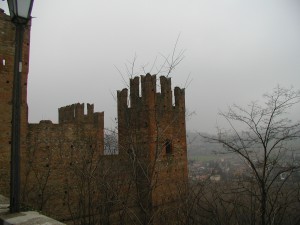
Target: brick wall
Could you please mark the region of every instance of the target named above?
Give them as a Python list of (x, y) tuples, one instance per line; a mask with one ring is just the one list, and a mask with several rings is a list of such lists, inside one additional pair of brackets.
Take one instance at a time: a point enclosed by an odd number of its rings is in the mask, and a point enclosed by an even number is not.
[[(5, 14), (1, 8), (0, 11), (0, 116), (0, 187), (0, 191), (4, 196), (9, 196), (10, 172), (11, 130), (12, 95), (13, 78), (14, 70), (15, 37), (15, 28), (10, 19), (10, 17)], [(25, 148), (25, 140), (27, 125), (27, 82), (29, 59), (30, 37), (30, 24), (25, 30), (23, 46), (23, 68), (21, 81), (22, 89), (21, 121), (21, 157), (22, 159)], [(24, 165), (21, 163), (21, 172)]]
[(59, 109), (59, 124), (54, 124), (50, 121), (42, 121), (38, 124), (29, 124), (28, 128), (25, 178), (23, 193), (23, 202), (32, 207), (41, 210), (50, 216), (70, 224), (74, 221), (84, 223), (91, 220), (96, 224), (109, 222), (113, 223), (138, 224), (140, 220), (145, 224), (149, 223), (162, 224), (175, 218), (174, 210), (180, 202), (187, 180), (187, 164), (185, 118), (184, 90), (177, 87), (174, 90), (174, 105), (170, 78), (160, 77), (161, 92), (156, 91), (156, 76), (146, 75), (130, 80), (130, 99), (128, 99), (128, 90), (124, 89), (118, 92), (118, 132), (119, 146), (117, 155), (103, 155), (104, 134), (103, 113), (94, 113), (93, 105), (87, 104), (87, 114), (84, 115), (84, 104), (74, 104)]
[(93, 170), (98, 166), (98, 161), (103, 154), (104, 124), (104, 113), (94, 113), (93, 105), (88, 104), (88, 113), (84, 115), (84, 104), (77, 104), (59, 108), (59, 124), (54, 124), (50, 121), (42, 121), (38, 124), (28, 124), (26, 161), (27, 163), (24, 175), (23, 192), (23, 204), (45, 212), (49, 215), (59, 219), (65, 219), (69, 216), (68, 207), (69, 190), (78, 186), (78, 181), (79, 177), (75, 177), (73, 173), (78, 172), (79, 174), (88, 172), (88, 169)]
[(178, 206), (180, 195), (184, 193), (184, 188), (187, 183), (187, 163), (186, 140), (185, 113), (185, 101), (184, 90), (177, 87), (174, 90), (174, 105), (173, 102), (171, 84), (171, 79), (163, 76), (160, 77), (160, 86), (161, 92), (157, 92), (156, 76), (148, 74), (145, 76), (141, 76), (141, 82), (138, 76), (130, 80), (130, 94), (128, 102), (128, 90), (124, 89), (118, 92), (118, 120), (119, 142), (119, 151), (121, 155), (131, 155), (131, 174), (137, 174), (138, 178), (136, 183), (137, 187), (137, 195), (141, 204), (140, 216), (143, 218), (145, 224), (152, 220), (158, 225), (162, 217), (169, 221), (173, 216), (166, 213), (162, 216), (162, 212), (167, 212), (169, 207)]
[[(69, 224), (141, 224), (165, 224), (166, 219), (169, 223), (176, 216), (172, 213), (179, 203), (187, 181), (187, 162), (185, 116), (185, 97), (184, 90), (177, 87), (172, 91), (170, 78), (160, 77), (160, 93), (157, 89), (157, 76), (148, 74), (130, 80), (130, 95), (127, 89), (118, 92), (118, 155), (104, 155), (104, 124), (103, 119), (104, 113), (94, 112), (93, 104), (87, 104), (86, 115), (84, 111), (84, 104), (75, 104), (63, 107), (58, 110), (59, 118), (58, 125), (46, 120), (36, 124), (28, 124), (27, 115), (27, 83), (29, 52), (29, 42), (30, 26), (25, 31), (23, 51), (22, 96), (22, 121), (21, 132), (22, 144), (21, 148), (22, 202), (28, 207), (32, 207)], [(14, 53), (14, 41), (15, 29), (7, 15), (0, 11), (0, 184), (0, 193), (9, 196), (10, 158), (11, 120)]]

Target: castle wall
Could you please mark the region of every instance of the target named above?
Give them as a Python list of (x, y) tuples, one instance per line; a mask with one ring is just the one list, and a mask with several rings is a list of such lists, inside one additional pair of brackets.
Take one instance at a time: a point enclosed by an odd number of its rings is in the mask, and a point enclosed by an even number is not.
[(136, 199), (134, 195), (133, 182), (132, 178), (128, 172), (128, 166), (125, 159), (117, 155), (103, 155), (103, 113), (94, 113), (90, 104), (90, 113), (84, 115), (82, 110), (78, 110), (82, 115), (76, 115), (76, 107), (83, 108), (84, 104), (74, 104), (59, 109), (59, 124), (54, 124), (50, 121), (42, 121), (38, 124), (28, 124), (27, 149), (27, 163), (26, 174), (23, 195), (23, 203), (28, 206), (42, 211), (47, 215), (64, 222), (68, 224), (74, 224), (74, 221), (79, 224), (84, 224), (88, 221), (93, 221), (92, 224), (119, 224), (120, 221), (127, 221), (127, 224), (137, 224)]
[[(10, 175), (10, 162), (11, 142), (12, 98), (13, 77), (14, 71), (15, 40), (15, 27), (11, 21), (9, 16), (5, 14), (1, 8), (0, 10), (0, 82), (0, 153), (0, 193), (6, 196), (9, 196)], [(27, 81), (29, 65), (30, 32), (30, 26), (29, 24), (25, 30), (23, 46), (23, 57), (21, 85), (22, 89), (21, 116), (21, 150), (20, 154), (21, 160), (21, 173), (22, 173), (24, 164), (22, 163), (22, 159), (25, 148), (25, 141), (27, 126)]]
[[(63, 107), (58, 110), (59, 117), (57, 125), (45, 120), (37, 124), (28, 124), (27, 101), (27, 82), (29, 54), (30, 26), (25, 30), (23, 52), (22, 97), (21, 140), (21, 199), (24, 205), (40, 210), (48, 215), (72, 225), (74, 221), (83, 224), (165, 224), (163, 219), (170, 222), (173, 215), (167, 213), (178, 206), (180, 196), (187, 181), (187, 167), (184, 89), (176, 88), (172, 90), (170, 77), (160, 77), (160, 93), (157, 87), (157, 76), (149, 74), (131, 79), (129, 94), (127, 89), (118, 92), (118, 155), (104, 155), (104, 113), (94, 112), (93, 104), (87, 104), (87, 114), (84, 113), (84, 104), (75, 104)], [(0, 10), (0, 151), (0, 193), (9, 196), (10, 172), (12, 93), (14, 58), (14, 41), (15, 29), (8, 16)]]
[(54, 124), (50, 121), (42, 121), (38, 124), (29, 124), (27, 140), (27, 159), (28, 165), (25, 176), (24, 195), (24, 203), (38, 209), (59, 220), (69, 223), (77, 219), (89, 218), (106, 223), (110, 222), (118, 224), (121, 220), (127, 224), (134, 224), (140, 221), (161, 224), (175, 216), (169, 213), (173, 207), (177, 207), (187, 181), (187, 169), (184, 90), (176, 87), (173, 94), (171, 88), (171, 79), (164, 77), (160, 77), (161, 92), (156, 91), (156, 75), (141, 76), (141, 82), (138, 77), (130, 80), (130, 96), (128, 100), (128, 90), (124, 89), (118, 92), (118, 117), (119, 155), (104, 155), (103, 113), (94, 113), (92, 105), (87, 104), (88, 110), (85, 116), (83, 104), (73, 104), (59, 109), (59, 124)]
[(54, 124), (50, 121), (42, 121), (38, 124), (29, 124), (28, 127), (26, 160), (27, 166), (25, 170), (23, 190), (23, 203), (37, 209), (41, 210), (54, 217), (61, 220), (67, 220), (71, 217), (68, 209), (70, 204), (69, 198), (74, 199), (74, 193), (76, 188), (80, 182), (84, 182), (85, 177), (81, 180), (73, 174), (77, 174), (90, 172), (96, 168), (101, 155), (103, 155), (104, 125), (104, 113), (94, 113), (93, 109), (93, 105), (88, 104), (88, 114), (84, 116), (84, 104), (78, 104), (67, 106), (59, 109), (59, 124)]

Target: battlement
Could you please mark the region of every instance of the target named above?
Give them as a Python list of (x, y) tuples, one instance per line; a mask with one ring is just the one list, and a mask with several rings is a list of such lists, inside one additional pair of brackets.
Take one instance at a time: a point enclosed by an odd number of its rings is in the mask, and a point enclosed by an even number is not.
[[(118, 121), (119, 143), (119, 154), (127, 154), (127, 147), (123, 146), (131, 146), (132, 137), (137, 137), (135, 144), (138, 146), (142, 146), (146, 143), (151, 143), (159, 137), (161, 141), (160, 145), (164, 145), (166, 140), (180, 140), (177, 144), (178, 149), (185, 149), (185, 110), (185, 90), (175, 86), (174, 95), (172, 93), (171, 78), (163, 76), (159, 77), (160, 85), (157, 85), (157, 80), (156, 75), (147, 74), (147, 75), (134, 78), (130, 80), (130, 94), (128, 97), (128, 88), (117, 92), (118, 104)], [(156, 151), (154, 146), (150, 147), (146, 145), (141, 152), (141, 154), (150, 154), (153, 158)], [(179, 142), (184, 144), (183, 146), (179, 146)], [(160, 87), (160, 93), (156, 90)]]
[[(94, 112), (94, 104), (83, 105), (79, 103), (65, 106), (58, 109), (58, 124), (48, 120), (43, 120), (38, 123), (28, 124), (27, 95), (27, 83), (29, 64), (30, 32), (30, 21), (24, 32), (23, 52), (22, 86), (20, 161), (22, 194), (22, 205), (42, 209), (47, 214), (52, 215), (68, 224), (79, 222), (91, 215), (84, 212), (74, 218), (72, 212), (79, 212), (82, 205), (77, 203), (88, 203), (89, 208), (94, 209), (99, 202), (103, 202), (103, 210), (96, 210), (92, 215), (97, 221), (102, 218), (115, 224), (125, 223), (132, 224), (139, 222), (143, 224), (151, 223), (159, 225), (169, 221), (172, 225), (172, 211), (176, 212), (180, 192), (178, 188), (187, 182), (187, 168), (184, 90), (177, 87), (172, 91), (171, 79), (163, 76), (159, 78), (161, 84), (157, 84), (157, 75), (148, 75), (136, 77), (130, 80), (130, 88), (118, 92), (118, 139), (113, 135), (112, 139), (106, 142), (109, 148), (117, 149), (118, 155), (104, 156), (104, 112)], [(0, 106), (0, 189), (2, 194), (9, 195), (10, 174), (11, 132), (11, 105), (14, 69), (15, 35), (16, 29), (9, 16), (0, 8)], [(87, 195), (77, 195), (81, 188), (88, 189), (94, 195), (92, 200)], [(128, 208), (127, 213), (119, 207), (119, 199), (126, 199), (124, 206)], [(97, 182), (86, 182), (82, 179), (82, 175), (86, 178), (94, 178)], [(105, 186), (98, 186), (99, 182), (110, 184), (109, 190)], [(117, 194), (115, 200), (110, 198), (111, 194)], [(112, 210), (108, 215), (106, 209)], [(122, 218), (117, 216), (122, 212)]]
[(92, 104), (87, 104), (87, 114), (84, 113), (84, 107), (85, 107), (84, 103), (81, 104), (79, 103), (75, 104), (74, 104), (59, 108), (58, 110), (59, 116), (59, 124), (72, 123), (82, 123), (95, 124), (103, 123), (103, 119), (104, 113), (102, 112), (94, 112), (94, 105)]
[[(174, 108), (175, 109), (185, 110), (185, 90), (175, 86), (174, 93), (175, 103), (173, 106), (171, 83), (171, 79), (164, 76), (160, 76), (160, 82), (161, 92), (157, 92), (156, 75), (146, 74), (148, 75), (137, 77), (132, 78), (134, 79), (130, 79), (130, 96), (128, 100), (128, 89), (125, 88), (117, 93), (118, 99), (118, 104), (119, 108), (144, 109), (155, 109), (159, 110), (161, 109), (165, 110)], [(141, 92), (139, 91), (141, 86)]]

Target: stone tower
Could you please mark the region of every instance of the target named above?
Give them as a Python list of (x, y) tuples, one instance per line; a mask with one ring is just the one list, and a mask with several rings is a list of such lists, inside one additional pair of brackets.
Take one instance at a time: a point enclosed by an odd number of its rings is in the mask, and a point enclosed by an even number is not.
[(178, 203), (182, 191), (187, 182), (187, 159), (186, 136), (185, 113), (185, 94), (184, 90), (177, 87), (173, 90), (175, 99), (174, 104), (172, 99), (171, 78), (160, 76), (160, 85), (161, 93), (157, 92), (156, 75), (147, 74), (146, 76), (136, 77), (130, 80), (130, 95), (128, 100), (128, 90), (124, 89), (118, 92), (118, 120), (119, 142), (119, 154), (125, 158), (127, 157), (127, 163), (131, 164), (132, 172), (133, 176), (136, 176), (137, 205), (140, 205), (139, 217), (144, 219), (144, 225), (149, 223), (160, 224), (166, 220), (170, 221), (169, 207), (173, 207)]
[[(11, 21), (10, 17), (4, 13), (4, 11), (0, 8), (0, 81), (0, 155), (0, 193), (7, 196), (9, 195), (10, 177), (10, 162), (11, 140), (12, 100), (12, 92), (14, 68), (15, 42), (15, 27)], [(27, 130), (27, 81), (29, 64), (30, 32), (30, 24), (25, 29), (23, 45), (23, 61), (22, 68), (23, 66), (21, 82), (22, 88), (21, 123), (21, 158), (24, 153), (25, 147), (25, 138)], [(22, 170), (23, 165), (21, 165), (21, 174)]]

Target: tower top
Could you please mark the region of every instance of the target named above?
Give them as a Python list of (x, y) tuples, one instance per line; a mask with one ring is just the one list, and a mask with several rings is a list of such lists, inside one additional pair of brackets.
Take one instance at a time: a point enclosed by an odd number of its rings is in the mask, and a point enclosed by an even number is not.
[(161, 92), (157, 92), (157, 80), (156, 75), (152, 75), (148, 74), (134, 77), (135, 78), (130, 79), (130, 95), (128, 100), (128, 89), (126, 88), (122, 90), (117, 92), (118, 98), (118, 105), (124, 107), (134, 109), (155, 109), (153, 108), (160, 109), (169, 110), (173, 108), (176, 109), (185, 110), (185, 90), (175, 86), (174, 93), (174, 105), (173, 103), (171, 82), (171, 78), (163, 76), (158, 77), (160, 81), (160, 85)]

